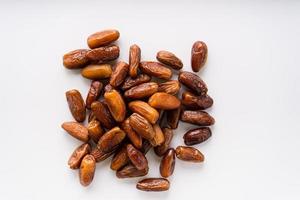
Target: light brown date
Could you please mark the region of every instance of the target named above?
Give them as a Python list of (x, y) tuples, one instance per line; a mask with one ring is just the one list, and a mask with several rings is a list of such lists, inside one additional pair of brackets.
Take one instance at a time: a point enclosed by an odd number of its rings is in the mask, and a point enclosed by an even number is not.
[(97, 32), (89, 36), (87, 40), (88, 45), (91, 49), (99, 47), (105, 45), (107, 45), (115, 41), (119, 38), (120, 34), (119, 31), (112, 29), (108, 30), (104, 30), (99, 32)]
[(124, 81), (126, 77), (129, 70), (129, 65), (126, 63), (122, 61), (119, 61), (116, 65), (114, 70), (111, 75), (110, 80), (110, 85), (115, 88), (121, 85)]
[(148, 140), (150, 140), (154, 137), (155, 133), (153, 128), (151, 124), (145, 118), (140, 115), (136, 113), (133, 113), (129, 118), (130, 125), (133, 129), (134, 130), (144, 138)]
[(114, 127), (116, 123), (109, 110), (107, 106), (104, 102), (103, 102), (96, 101), (92, 103), (91, 108), (92, 111), (97, 119), (100, 123), (100, 124), (104, 126), (105, 128), (110, 129)]
[(142, 148), (142, 137), (132, 129), (131, 124), (130, 126), (129, 118), (128, 118), (124, 120), (121, 125), (122, 130), (124, 130), (124, 132), (125, 132), (127, 136), (135, 147), (139, 149)]
[(127, 90), (135, 86), (139, 85), (143, 83), (149, 82), (151, 79), (151, 77), (145, 74), (140, 74), (135, 78), (129, 77), (128, 76), (125, 80), (121, 88), (123, 90)]
[(115, 120), (118, 122), (122, 122), (125, 118), (126, 114), (126, 106), (124, 101), (122, 97), (118, 91), (113, 89), (114, 90), (108, 91), (107, 90), (104, 94), (104, 98), (110, 111), (110, 112)]
[(157, 92), (150, 97), (148, 101), (148, 104), (154, 108), (159, 109), (166, 110), (170, 110), (175, 109), (179, 107), (180, 107), (180, 100), (176, 97), (172, 95), (162, 92)]
[(139, 85), (133, 87), (128, 90), (125, 91), (124, 96), (127, 98), (135, 99), (139, 99), (143, 98), (148, 97), (157, 92), (158, 90), (158, 84), (154, 82), (150, 82), (146, 83), (143, 83)]
[(104, 134), (100, 139), (97, 145), (97, 149), (98, 148), (105, 153), (112, 151), (114, 148), (122, 142), (126, 135), (123, 130), (122, 131), (119, 127), (115, 127)]
[(148, 120), (150, 123), (155, 124), (159, 117), (159, 114), (157, 110), (152, 107), (147, 103), (142, 101), (136, 100), (138, 101), (133, 101), (128, 104), (128, 106), (131, 111), (139, 114)]
[(82, 76), (88, 79), (94, 80), (97, 79), (102, 79), (109, 78), (111, 76), (112, 72), (111, 66), (108, 64), (91, 64), (84, 68), (81, 72)]
[(84, 144), (83, 144), (76, 148), (70, 157), (68, 161), (68, 164), (71, 169), (79, 169), (81, 162), (84, 156), (90, 153), (91, 149), (90, 145), (86, 143)]
[(161, 191), (165, 191), (169, 189), (170, 185), (169, 181), (167, 179), (163, 178), (147, 178), (142, 180), (137, 183), (136, 188), (143, 191), (156, 191), (154, 192)]
[(164, 82), (159, 84), (158, 89), (159, 92), (164, 92), (172, 95), (176, 95), (179, 91), (181, 87), (179, 82), (175, 80), (169, 80), (171, 81)]
[(148, 168), (148, 162), (146, 158), (143, 153), (136, 149), (133, 145), (129, 144), (127, 146), (127, 155), (131, 162), (138, 170), (142, 170)]
[(191, 147), (182, 146), (178, 146), (176, 149), (176, 157), (181, 160), (192, 162), (196, 162), (196, 163), (205, 161), (204, 160), (204, 156), (198, 149)]
[(144, 61), (145, 62), (140, 62), (140, 68), (142, 72), (151, 76), (153, 76), (161, 79), (168, 80), (172, 77), (172, 71), (170, 69), (159, 63), (158, 62)]
[(99, 81), (92, 81), (88, 94), (86, 100), (86, 107), (87, 109), (91, 109), (91, 104), (95, 101), (99, 99), (103, 86), (103, 84)]
[(138, 45), (135, 44), (131, 46), (129, 52), (129, 75), (133, 78), (137, 77), (138, 73), (138, 69), (141, 57), (141, 50)]
[(74, 118), (77, 122), (82, 122), (85, 120), (86, 116), (86, 110), (84, 101), (79, 91), (74, 89), (66, 92), (66, 97), (70, 111)]
[(92, 181), (93, 180), (96, 167), (96, 163), (95, 158), (91, 155), (86, 155), (82, 160), (81, 162), (79, 174), (80, 180), (81, 185), (86, 186), (88, 186)]
[(65, 131), (75, 138), (84, 142), (87, 142), (89, 139), (88, 129), (84, 126), (77, 122), (64, 122), (61, 126)]
[(77, 69), (85, 67), (89, 62), (89, 60), (86, 55), (90, 51), (86, 49), (79, 49), (66, 53), (63, 57), (63, 64), (66, 68), (71, 69)]
[(157, 60), (164, 64), (169, 66), (176, 70), (180, 70), (183, 66), (183, 64), (181, 60), (174, 54), (168, 51), (159, 51), (156, 56)]
[(173, 148), (169, 148), (163, 157), (160, 164), (160, 173), (162, 177), (166, 178), (172, 175), (174, 171), (175, 165), (175, 150)]

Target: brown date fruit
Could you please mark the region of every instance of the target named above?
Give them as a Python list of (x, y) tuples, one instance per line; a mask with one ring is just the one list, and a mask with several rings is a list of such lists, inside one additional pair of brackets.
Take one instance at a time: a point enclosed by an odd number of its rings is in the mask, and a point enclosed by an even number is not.
[(129, 162), (129, 159), (127, 155), (127, 148), (125, 144), (114, 156), (111, 162), (111, 166), (110, 167), (111, 169), (116, 171), (120, 169), (124, 166)]
[(163, 132), (165, 140), (164, 141), (162, 144), (156, 147), (154, 147), (154, 152), (159, 156), (163, 156), (169, 148), (173, 137), (173, 133), (172, 129), (167, 128), (163, 128)]
[(166, 113), (166, 118), (168, 127), (170, 127), (172, 129), (176, 129), (178, 127), (179, 119), (180, 119), (181, 107), (178, 107), (178, 108), (171, 110), (167, 110)]
[(130, 46), (129, 55), (129, 75), (133, 78), (137, 77), (138, 73), (138, 69), (141, 57), (141, 50), (138, 45), (134, 44), (135, 45)]
[(163, 178), (147, 178), (142, 180), (137, 183), (136, 188), (143, 191), (156, 191), (154, 192), (161, 191), (165, 191), (169, 189), (170, 185), (169, 181), (167, 179)]
[(130, 125), (133, 129), (134, 130), (144, 138), (148, 140), (154, 139), (153, 138), (155, 134), (154, 130), (151, 124), (145, 118), (140, 115), (136, 113), (133, 113), (129, 118)]
[(130, 126), (129, 118), (128, 118), (124, 120), (121, 125), (122, 130), (124, 130), (124, 131), (131, 142), (135, 147), (139, 149), (142, 148), (142, 137), (132, 129), (131, 124)]
[(208, 127), (201, 127), (199, 128), (190, 130), (186, 133), (185, 133), (183, 137), (185, 145), (193, 145), (201, 143), (205, 141), (209, 138), (210, 138), (212, 134), (210, 128)]
[(84, 126), (77, 122), (64, 122), (61, 126), (65, 131), (75, 138), (84, 142), (87, 142), (89, 139), (88, 129)]
[(105, 30), (98, 32), (95, 33), (89, 36), (87, 40), (88, 45), (91, 49), (106, 45), (107, 45), (115, 41), (119, 38), (120, 34), (118, 30), (111, 29), (109, 30)]
[(143, 98), (148, 97), (157, 92), (158, 90), (158, 84), (154, 82), (150, 82), (146, 83), (143, 83), (139, 85), (133, 87), (128, 90), (125, 91), (124, 96), (127, 98), (135, 99), (139, 99)]
[(162, 177), (166, 178), (172, 175), (174, 171), (175, 165), (175, 150), (172, 148), (171, 148), (167, 150), (167, 151), (164, 155), (161, 161), (160, 166), (160, 173)]
[(172, 77), (172, 71), (170, 69), (159, 63), (158, 62), (144, 61), (145, 62), (140, 62), (140, 68), (142, 72), (151, 76), (153, 76), (161, 79), (168, 80)]
[(193, 73), (184, 71), (183, 71), (179, 73), (178, 79), (180, 83), (181, 83), (193, 91), (197, 94), (200, 95), (204, 95), (206, 94), (208, 90), (206, 85), (204, 81), (197, 75)]
[(88, 123), (87, 128), (88, 129), (89, 137), (90, 138), (96, 143), (98, 143), (98, 142), (100, 138), (103, 134), (103, 130), (101, 126), (99, 121), (97, 120), (92, 120), (92, 121)]
[(110, 78), (110, 82), (109, 82), (111, 86), (115, 88), (121, 85), (124, 81), (126, 77), (129, 70), (129, 65), (126, 63), (122, 61), (119, 61), (116, 65), (113, 72), (112, 73)]
[(198, 163), (199, 162), (203, 162), (204, 160), (204, 156), (198, 149), (191, 147), (182, 146), (178, 146), (176, 149), (176, 157), (181, 160), (192, 162)]
[(150, 97), (148, 101), (148, 104), (154, 108), (159, 109), (166, 110), (170, 110), (175, 109), (179, 107), (180, 107), (180, 100), (176, 97), (172, 95), (162, 92), (157, 92)]
[(119, 178), (131, 178), (144, 176), (148, 174), (149, 168), (141, 169), (143, 170), (138, 170), (135, 166), (131, 164), (128, 164), (126, 165), (122, 168), (116, 172), (116, 176)]
[(95, 158), (91, 155), (87, 155), (82, 159), (79, 172), (80, 181), (81, 185), (86, 186), (88, 186), (92, 181), (93, 180), (96, 167), (96, 163)]
[(103, 84), (99, 81), (92, 81), (88, 94), (86, 100), (86, 107), (87, 109), (91, 109), (91, 104), (95, 101), (99, 99), (103, 86)]
[(193, 44), (191, 52), (191, 63), (192, 69), (194, 72), (198, 72), (204, 65), (207, 59), (208, 49), (207, 50), (207, 45), (202, 41), (197, 41)]
[(111, 61), (117, 59), (119, 56), (120, 51), (118, 46), (114, 45), (110, 45), (110, 46), (101, 47), (93, 49), (88, 52), (87, 52), (86, 56), (90, 61), (103, 63), (104, 62)]
[(86, 55), (90, 51), (86, 49), (79, 49), (66, 53), (63, 57), (63, 64), (66, 68), (71, 69), (77, 69), (85, 67), (89, 62), (89, 60)]
[(212, 106), (213, 104), (213, 99), (208, 95), (207, 94), (203, 95), (198, 95), (198, 96), (193, 94), (193, 93), (185, 91), (185, 92), (182, 93), (182, 101), (181, 101), (183, 105), (189, 109), (196, 110), (201, 110), (206, 109)]
[(91, 64), (84, 68), (81, 72), (82, 76), (88, 79), (94, 80), (97, 79), (102, 79), (109, 78), (111, 76), (112, 72), (111, 66), (108, 64)]
[(71, 169), (78, 169), (80, 166), (80, 164), (84, 156), (90, 153), (91, 149), (90, 145), (86, 143), (84, 144), (83, 144), (76, 148), (70, 157), (68, 161), (68, 164)]
[(158, 88), (158, 92), (164, 92), (172, 95), (176, 95), (179, 91), (181, 87), (179, 82), (175, 80), (169, 80), (171, 81), (164, 82), (159, 84)]
[(170, 52), (166, 51), (159, 51), (156, 56), (157, 60), (164, 64), (169, 66), (176, 70), (180, 70), (183, 66), (183, 64), (181, 60), (174, 54)]
[(133, 101), (128, 104), (128, 106), (131, 111), (139, 114), (148, 120), (150, 123), (155, 124), (159, 117), (159, 114), (157, 110), (151, 107), (148, 103), (142, 101), (136, 100), (138, 101)]
[(97, 145), (97, 149), (98, 148), (105, 153), (112, 151), (114, 148), (122, 142), (126, 135), (123, 130), (122, 131), (119, 127), (115, 127), (104, 134), (100, 139)]
[(66, 97), (70, 111), (74, 118), (77, 122), (82, 122), (85, 120), (86, 116), (86, 110), (84, 101), (79, 91), (74, 89), (66, 92)]
[(135, 78), (129, 77), (128, 76), (125, 80), (121, 88), (123, 90), (127, 90), (135, 86), (139, 85), (143, 83), (149, 82), (151, 79), (151, 77), (145, 74), (140, 74)]
[(93, 112), (97, 119), (100, 123), (102, 125), (106, 128), (109, 129), (113, 128), (115, 125), (116, 124), (114, 119), (111, 114), (106, 104), (107, 103), (96, 101), (92, 103), (91, 108), (92, 112)]
[(127, 147), (127, 155), (131, 162), (138, 170), (142, 170), (148, 168), (148, 162), (146, 158), (143, 153), (136, 149), (132, 144), (128, 144)]
[(118, 91), (113, 89), (114, 90), (108, 91), (107, 90), (104, 94), (104, 98), (110, 111), (110, 112), (115, 120), (118, 122), (120, 122), (124, 121), (126, 114), (126, 106), (124, 101), (122, 97)]
[(204, 126), (209, 126), (214, 124), (215, 122), (214, 118), (207, 113), (203, 111), (192, 111), (186, 110), (181, 113), (181, 117), (180, 119), (181, 121), (197, 125)]

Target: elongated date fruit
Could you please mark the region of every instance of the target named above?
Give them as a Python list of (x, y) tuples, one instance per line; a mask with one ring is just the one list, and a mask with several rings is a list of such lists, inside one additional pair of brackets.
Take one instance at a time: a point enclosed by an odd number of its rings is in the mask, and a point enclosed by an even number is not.
[(89, 139), (88, 129), (84, 126), (77, 122), (65, 122), (62, 124), (62, 128), (68, 133), (75, 138), (84, 142), (87, 142)]
[(70, 111), (74, 118), (77, 122), (82, 122), (85, 120), (86, 116), (86, 110), (84, 101), (79, 91), (74, 89), (66, 92), (66, 97)]
[(136, 113), (140, 114), (142, 116), (147, 119), (150, 123), (155, 124), (159, 117), (159, 114), (157, 110), (152, 107), (147, 103), (146, 102), (140, 101), (136, 100), (138, 101), (133, 101), (128, 104), (129, 109)]
[(118, 145), (122, 142), (126, 135), (123, 130), (122, 131), (119, 127), (115, 127), (104, 134), (100, 139), (97, 145), (98, 148), (102, 151), (106, 153), (111, 151)]
[(91, 109), (91, 104), (95, 101), (99, 99), (103, 86), (103, 84), (99, 81), (92, 81), (88, 94), (86, 100), (86, 107), (87, 109)]
[(179, 73), (178, 79), (180, 83), (181, 83), (192, 90), (194, 92), (199, 95), (204, 95), (206, 94), (208, 90), (206, 85), (204, 81), (197, 75), (193, 73), (184, 71), (183, 71)]
[(124, 166), (129, 162), (129, 159), (127, 155), (127, 148), (125, 144), (114, 156), (111, 162), (110, 169), (111, 167), (111, 169), (116, 171), (120, 169)]
[(130, 125), (133, 129), (134, 130), (144, 138), (148, 140), (154, 139), (153, 138), (155, 134), (154, 130), (151, 124), (145, 118), (140, 115), (136, 113), (133, 113), (129, 118)]
[(153, 125), (153, 127), (155, 134), (152, 140), (150, 140), (150, 142), (153, 147), (161, 145), (165, 140), (164, 135), (159, 125), (158, 124), (154, 124), (156, 125)]
[(131, 46), (129, 52), (129, 75), (133, 78), (135, 78), (138, 74), (138, 69), (141, 57), (141, 50), (138, 45), (135, 44)]
[(159, 63), (158, 62), (144, 61), (145, 62), (140, 62), (140, 68), (142, 72), (151, 76), (152, 76), (166, 80), (169, 80), (172, 76), (172, 71), (170, 69)]
[(115, 41), (119, 38), (120, 34), (118, 30), (112, 29), (108, 29), (110, 30), (105, 30), (98, 32), (95, 33), (89, 36), (87, 40), (88, 45), (91, 49), (106, 45), (107, 45)]
[(106, 159), (116, 152), (116, 150), (118, 150), (119, 145), (118, 145), (116, 146), (115, 146), (112, 150), (108, 152), (104, 152), (100, 149), (96, 147), (92, 150), (90, 154), (95, 158), (96, 162), (100, 162)]
[(182, 93), (182, 101), (181, 101), (183, 105), (185, 105), (188, 109), (197, 110), (201, 110), (206, 109), (212, 106), (213, 104), (213, 100), (210, 96), (206, 94), (207, 95), (194, 95), (193, 93), (186, 91)]
[(192, 162), (198, 163), (199, 162), (203, 162), (204, 160), (204, 156), (198, 149), (191, 147), (182, 146), (178, 146), (176, 149), (176, 157), (181, 160)]
[(117, 122), (121, 122), (125, 119), (126, 113), (126, 106), (124, 101), (122, 97), (118, 91), (113, 89), (113, 90), (105, 92), (104, 94), (104, 98), (107, 103), (107, 105), (113, 117)]
[(121, 88), (123, 90), (127, 90), (133, 87), (143, 83), (149, 82), (151, 79), (151, 77), (146, 74), (140, 74), (135, 78), (129, 77), (128, 76), (125, 80)]
[(180, 100), (176, 97), (172, 95), (162, 92), (158, 92), (154, 94), (149, 98), (148, 103), (151, 106), (157, 109), (168, 110), (176, 109), (176, 108), (180, 107)]
[(91, 149), (90, 145), (86, 143), (84, 144), (83, 144), (76, 148), (70, 157), (68, 161), (68, 164), (71, 169), (78, 169), (80, 166), (80, 164), (84, 156), (90, 153)]
[(107, 103), (96, 101), (92, 103), (91, 108), (92, 111), (95, 116), (100, 123), (100, 124), (104, 126), (105, 128), (110, 129), (114, 127), (116, 123), (109, 110), (106, 104)]
[(165, 64), (171, 67), (176, 70), (180, 70), (183, 66), (183, 64), (181, 60), (174, 54), (168, 51), (159, 51), (156, 56), (157, 60), (164, 64)]
[(82, 159), (79, 172), (80, 181), (81, 185), (86, 186), (88, 186), (92, 181), (93, 180), (96, 167), (96, 162), (95, 158), (91, 155), (87, 155)]
[(202, 41), (197, 41), (193, 44), (191, 52), (191, 63), (192, 69), (194, 72), (198, 72), (204, 65), (207, 59), (208, 49), (207, 50), (207, 45)]
[(110, 78), (110, 82), (109, 82), (111, 86), (115, 88), (121, 85), (124, 81), (126, 77), (129, 70), (129, 65), (126, 63), (122, 61), (119, 61), (116, 65), (114, 70)]
[(63, 57), (63, 64), (66, 68), (71, 69), (77, 69), (85, 67), (89, 62), (89, 60), (86, 55), (90, 51), (87, 49), (79, 49), (66, 53)]
[(89, 122), (87, 128), (89, 133), (89, 137), (96, 143), (98, 143), (98, 142), (100, 138), (103, 134), (104, 133), (99, 121), (97, 120), (91, 120), (93, 121)]
[(175, 80), (169, 80), (171, 81), (164, 82), (159, 84), (158, 91), (160, 92), (164, 92), (172, 95), (176, 95), (179, 91), (181, 87), (179, 82)]
[(124, 130), (124, 131), (129, 139), (130, 139), (131, 143), (137, 148), (139, 149), (142, 148), (142, 137), (132, 129), (131, 124), (130, 126), (129, 118), (128, 118), (124, 120), (121, 125), (122, 130)]
[(129, 144), (127, 146), (127, 155), (131, 162), (138, 170), (142, 170), (148, 168), (148, 162), (146, 158), (143, 153), (136, 149), (133, 145)]
[(166, 178), (172, 175), (174, 171), (175, 165), (175, 150), (173, 148), (169, 148), (163, 157), (160, 164), (160, 173), (162, 177)]
[(97, 79), (102, 79), (109, 78), (111, 76), (112, 72), (111, 66), (108, 64), (91, 64), (84, 68), (81, 72), (82, 76), (88, 79), (94, 80)]
[(135, 99), (139, 99), (143, 98), (148, 97), (157, 92), (158, 90), (158, 84), (154, 82), (149, 82), (147, 83), (143, 83), (139, 85), (133, 87), (126, 91), (125, 90), (124, 96), (127, 98)]
[(132, 164), (128, 164), (126, 165), (122, 168), (116, 172), (116, 176), (119, 178), (131, 178), (144, 176), (148, 174), (149, 168), (144, 168), (146, 169), (139, 170)]
[(201, 127), (199, 128), (190, 130), (184, 134), (183, 138), (186, 145), (193, 145), (201, 143), (205, 141), (210, 138), (212, 134), (210, 128), (208, 127)]
[(208, 112), (200, 111), (192, 111), (186, 110), (181, 113), (181, 121), (197, 125), (204, 126), (209, 126), (214, 124), (215, 122), (214, 118), (207, 113)]
[(110, 46), (101, 47), (90, 50), (86, 55), (86, 56), (90, 61), (97, 62), (105, 62), (114, 60), (118, 58), (119, 57), (119, 53), (120, 51), (118, 46), (114, 45), (110, 45)]
[(147, 178), (142, 180), (137, 183), (136, 188), (143, 191), (152, 191), (156, 192), (161, 191), (165, 191), (169, 189), (170, 185), (169, 181), (167, 179), (163, 178)]

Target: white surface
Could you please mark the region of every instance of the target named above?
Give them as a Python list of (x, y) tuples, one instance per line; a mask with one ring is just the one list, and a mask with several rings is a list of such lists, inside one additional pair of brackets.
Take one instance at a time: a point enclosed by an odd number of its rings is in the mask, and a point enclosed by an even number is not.
[[(229, 199), (233, 200), (248, 199), (300, 199), (300, 127), (299, 123), (300, 111), (300, 69), (299, 53), (300, 39), (300, 1), (260, 1), (255, 2), (219, 1), (208, 3), (197, 1), (186, 1), (182, 4), (172, 1), (127, 1), (119, 1), (69, 1), (46, 2), (36, 1), (1, 1), (0, 12), (1, 35), (0, 39), (1, 71), (0, 88), (1, 132), (0, 147), (1, 162), (0, 169), (0, 199), (131, 199)], [(62, 55), (70, 50), (86, 47), (86, 39), (89, 34), (107, 28), (117, 28), (121, 33), (119, 44), (121, 48), (120, 59), (127, 60), (129, 46), (135, 42), (141, 46), (143, 60), (154, 60), (157, 51), (163, 49), (172, 51), (182, 59), (188, 71), (190, 68), (190, 51), (193, 41), (204, 40), (209, 47), (209, 58), (204, 70), (199, 73), (209, 86), (209, 93), (215, 100), (214, 108), (209, 111), (216, 119), (216, 124), (213, 128), (213, 136), (209, 141), (197, 146), (207, 156), (204, 164), (194, 165), (177, 160), (174, 174), (171, 178), (171, 189), (166, 193), (145, 193), (135, 189), (135, 184), (138, 179), (126, 180), (119, 180), (109, 168), (109, 161), (97, 165), (94, 181), (90, 187), (84, 189), (79, 183), (77, 171), (69, 170), (66, 161), (79, 142), (64, 133), (59, 124), (72, 119), (65, 100), (64, 91), (77, 87), (85, 97), (89, 86), (89, 81), (82, 78), (79, 73), (66, 70), (62, 65)], [(150, 172), (148, 176), (158, 176), (159, 159), (152, 152), (147, 155), (150, 163)], [(177, 132), (172, 146), (183, 144), (182, 135), (189, 127), (183, 124)]]

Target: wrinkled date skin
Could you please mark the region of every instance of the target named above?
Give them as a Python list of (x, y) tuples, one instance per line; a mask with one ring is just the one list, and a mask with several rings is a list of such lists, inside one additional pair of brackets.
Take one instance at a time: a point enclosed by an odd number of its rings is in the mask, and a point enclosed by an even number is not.
[(160, 164), (160, 173), (162, 177), (166, 178), (172, 175), (174, 171), (175, 165), (175, 150), (173, 148), (169, 148), (163, 157)]
[(118, 91), (113, 89), (114, 90), (108, 91), (107, 90), (104, 94), (104, 98), (111, 113), (113, 117), (117, 122), (121, 122), (124, 121), (126, 114), (126, 106), (124, 101), (122, 97)]
[(183, 105), (185, 105), (188, 109), (195, 110), (203, 110), (208, 108), (212, 106), (213, 104), (213, 99), (208, 95), (200, 95), (198, 96), (193, 94), (193, 93), (185, 91), (182, 95), (182, 101), (181, 101)]
[(84, 126), (77, 122), (64, 122), (61, 127), (68, 133), (75, 138), (81, 141), (86, 142), (90, 139), (89, 138), (88, 129)]
[(97, 120), (91, 120), (93, 121), (89, 122), (87, 128), (89, 133), (89, 137), (96, 143), (98, 143), (98, 142), (100, 138), (103, 134), (103, 130), (101, 126), (99, 121)]
[(110, 45), (110, 46), (101, 47), (93, 49), (88, 52), (87, 52), (86, 56), (89, 60), (90, 61), (96, 62), (96, 61), (101, 63), (102, 62), (111, 61), (117, 59), (119, 56), (120, 51), (118, 46), (114, 45)]
[(127, 155), (131, 162), (138, 170), (142, 170), (148, 168), (148, 162), (146, 158), (143, 153), (136, 149), (133, 145), (129, 144), (127, 146)]
[(171, 67), (176, 70), (180, 70), (183, 66), (183, 64), (181, 60), (174, 54), (170, 52), (166, 51), (159, 51), (156, 56), (157, 60), (164, 64), (165, 64)]
[(79, 49), (77, 50), (76, 50), (69, 52), (63, 56), (63, 64), (66, 68), (71, 69), (77, 69), (85, 67), (89, 62), (89, 60), (86, 55), (90, 51), (86, 49)]
[(121, 169), (116, 172), (116, 176), (119, 178), (131, 178), (144, 176), (148, 174), (149, 168), (141, 169), (143, 170), (138, 170), (135, 166), (131, 164), (128, 164)]
[(90, 145), (88, 144), (83, 144), (81, 145), (75, 149), (71, 156), (70, 157), (68, 161), (68, 164), (71, 169), (79, 169), (81, 162), (84, 156), (90, 153), (91, 149)]
[(135, 86), (139, 85), (143, 83), (149, 82), (151, 79), (151, 77), (145, 74), (141, 74), (139, 75), (135, 78), (129, 77), (126, 78), (121, 88), (123, 90), (127, 90)]
[(110, 78), (110, 82), (109, 82), (111, 86), (115, 88), (121, 85), (124, 81), (126, 77), (129, 70), (129, 65), (126, 63), (122, 61), (119, 61), (116, 65), (114, 70)]
[(97, 79), (102, 79), (109, 78), (111, 76), (112, 72), (111, 66), (108, 64), (91, 64), (84, 68), (81, 72), (82, 76), (88, 79), (94, 80)]
[(167, 179), (163, 178), (147, 178), (142, 180), (137, 183), (136, 188), (143, 191), (165, 191), (169, 189), (170, 185), (169, 181)]
[(133, 129), (134, 130), (144, 138), (148, 140), (154, 139), (153, 138), (155, 134), (154, 130), (151, 124), (145, 118), (140, 115), (136, 113), (133, 113), (129, 118), (130, 125)]
[(193, 44), (191, 54), (191, 62), (192, 70), (195, 72), (199, 72), (199, 71), (204, 65), (207, 59), (208, 49), (207, 50), (207, 45), (202, 41), (197, 41)]
[(125, 91), (124, 95), (126, 98), (135, 99), (139, 99), (143, 98), (148, 97), (157, 92), (158, 90), (158, 84), (154, 82), (150, 82), (146, 83), (143, 83), (139, 85), (133, 87), (128, 90)]
[(176, 97), (172, 95), (162, 92), (157, 92), (150, 97), (148, 101), (148, 104), (154, 108), (159, 109), (166, 110), (170, 110), (178, 108), (181, 104), (180, 100)]
[(116, 171), (120, 169), (124, 166), (129, 162), (129, 159), (127, 155), (127, 148), (125, 144), (114, 156), (111, 162), (111, 166), (110, 167), (111, 169)]
[(197, 149), (192, 147), (178, 146), (176, 149), (176, 157), (181, 160), (192, 162), (198, 163), (199, 162), (203, 162), (204, 160), (204, 155)]
[(155, 153), (159, 156), (163, 156), (169, 148), (171, 142), (173, 137), (173, 133), (172, 129), (167, 128), (163, 128), (163, 132), (165, 140), (164, 141), (162, 144), (154, 148)]
[(103, 86), (103, 84), (99, 81), (92, 81), (88, 94), (86, 100), (86, 107), (87, 109), (91, 109), (91, 104), (95, 101), (99, 99)]
[(154, 124), (156, 125), (153, 125), (153, 127), (155, 134), (152, 140), (149, 141), (153, 147), (161, 145), (165, 140), (164, 135), (159, 125), (158, 124)]
[(122, 130), (118, 127), (116, 127), (112, 129), (104, 134), (100, 139), (97, 145), (97, 149), (98, 148), (105, 153), (112, 151), (114, 148), (122, 142), (126, 135), (123, 130)]
[(142, 72), (151, 76), (153, 76), (161, 79), (168, 80), (172, 77), (172, 71), (170, 69), (159, 63), (158, 62), (144, 61), (145, 62), (140, 62), (140, 68)]
[(147, 103), (142, 101), (136, 100), (138, 101), (133, 101), (128, 104), (128, 106), (131, 111), (139, 114), (148, 120), (150, 123), (155, 124), (157, 121), (159, 117), (159, 114), (157, 110), (152, 107)]
[(87, 40), (88, 45), (91, 49), (106, 45), (107, 45), (115, 41), (119, 38), (120, 34), (118, 30), (110, 29), (112, 30), (106, 30), (98, 32), (95, 33), (89, 36)]
[(158, 88), (158, 92), (164, 92), (172, 95), (176, 95), (179, 91), (181, 87), (180, 83), (178, 81), (174, 80), (172, 80), (162, 83), (160, 83)]
[(109, 110), (107, 106), (104, 102), (103, 102), (96, 101), (92, 103), (91, 108), (92, 112), (93, 112), (97, 119), (105, 128), (110, 129), (114, 127), (116, 123)]
[(183, 137), (185, 145), (193, 145), (201, 143), (205, 141), (209, 138), (210, 138), (212, 134), (210, 128), (208, 127), (203, 127), (199, 128), (190, 130), (186, 133), (185, 133)]
[(82, 122), (85, 120), (86, 116), (86, 110), (84, 101), (79, 91), (74, 89), (66, 92), (66, 97), (70, 111), (74, 118), (77, 122)]
[(81, 185), (86, 186), (88, 186), (92, 181), (93, 180), (96, 167), (96, 163), (95, 158), (91, 155), (86, 155), (82, 160), (81, 162), (79, 174), (80, 181)]
[(178, 109), (168, 110), (166, 112), (167, 125), (172, 129), (176, 129), (178, 126), (179, 121), (181, 112), (181, 107), (176, 108)]
[(132, 129), (131, 124), (130, 126), (129, 118), (125, 119), (121, 125), (122, 130), (124, 130), (124, 132), (125, 132), (127, 136), (135, 147), (139, 149), (142, 148), (142, 137)]
[(95, 158), (96, 162), (100, 162), (106, 159), (116, 152), (117, 148), (118, 150), (119, 145), (118, 145), (111, 150), (111, 151), (106, 153), (101, 150), (98, 148), (97, 147), (92, 150), (90, 154)]
[(214, 118), (207, 113), (203, 111), (192, 111), (186, 110), (181, 113), (181, 121), (197, 125), (204, 126), (209, 126), (214, 124), (215, 122)]
[(181, 83), (192, 90), (194, 92), (199, 95), (204, 95), (206, 94), (208, 90), (206, 85), (204, 81), (197, 75), (193, 73), (184, 71), (182, 72), (180, 72), (178, 78), (179, 82)]
[(129, 71), (129, 75), (133, 78), (137, 77), (138, 73), (138, 69), (141, 57), (141, 50), (138, 45), (135, 44), (131, 46), (129, 52), (129, 69), (130, 67)]
[(88, 117), (88, 122), (90, 122), (94, 120), (98, 120), (97, 119), (94, 113), (91, 111)]

